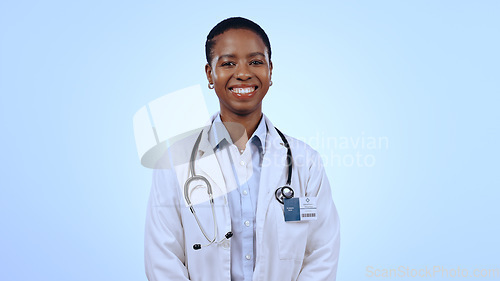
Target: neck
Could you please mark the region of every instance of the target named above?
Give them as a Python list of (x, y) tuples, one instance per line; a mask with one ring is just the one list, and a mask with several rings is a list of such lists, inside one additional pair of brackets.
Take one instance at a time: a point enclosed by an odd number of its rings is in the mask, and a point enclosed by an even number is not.
[(257, 128), (260, 121), (262, 117), (262, 111), (256, 111), (244, 116), (234, 114), (226, 113), (221, 110), (221, 119), (229, 133), (231, 137), (234, 144), (240, 149), (244, 149), (247, 141), (250, 138)]

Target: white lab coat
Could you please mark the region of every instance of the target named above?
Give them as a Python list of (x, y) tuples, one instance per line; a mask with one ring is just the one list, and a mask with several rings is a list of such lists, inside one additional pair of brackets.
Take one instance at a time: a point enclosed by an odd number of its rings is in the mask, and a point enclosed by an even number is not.
[[(285, 281), (296, 280), (304, 281), (323, 280), (335, 280), (339, 253), (340, 236), (338, 215), (332, 199), (330, 186), (318, 153), (306, 144), (286, 135), (291, 148), (293, 159), (293, 174), (291, 186), (295, 192), (295, 197), (308, 196), (317, 198), (317, 209), (318, 221), (284, 222), (283, 207), (275, 198), (275, 190), (285, 184), (287, 172), (286, 159), (287, 150), (272, 124), (264, 115), (269, 132), (262, 166), (256, 215), (256, 259), (253, 280)], [(231, 281), (230, 264), (230, 239), (198, 250), (192, 249), (195, 243), (208, 244), (193, 216), (186, 206), (183, 194), (184, 183), (188, 177), (188, 163), (198, 132), (171, 148), (171, 155), (175, 168), (155, 169), (147, 212), (145, 235), (145, 261), (146, 275), (150, 281), (184, 280), (209, 281)], [(205, 128), (200, 143), (195, 168), (197, 174), (205, 176), (211, 183), (214, 192), (219, 241), (223, 239), (224, 234), (231, 230), (231, 221), (226, 195), (228, 191), (216, 157), (210, 145)], [(191, 195), (196, 204), (196, 212), (209, 237), (213, 236), (214, 231), (212, 214), (206, 191), (206, 189)]]

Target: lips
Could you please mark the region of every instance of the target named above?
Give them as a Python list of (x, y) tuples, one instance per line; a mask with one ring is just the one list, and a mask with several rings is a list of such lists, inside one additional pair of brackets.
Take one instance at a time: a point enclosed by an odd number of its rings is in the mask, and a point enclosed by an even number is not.
[(239, 85), (237, 86), (229, 87), (229, 89), (235, 97), (240, 98), (249, 98), (253, 96), (258, 88), (258, 86), (247, 86)]

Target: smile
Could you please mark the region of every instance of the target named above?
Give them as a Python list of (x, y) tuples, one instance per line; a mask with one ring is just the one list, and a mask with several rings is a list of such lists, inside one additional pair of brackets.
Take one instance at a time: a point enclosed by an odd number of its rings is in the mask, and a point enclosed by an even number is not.
[(249, 87), (230, 87), (229, 90), (234, 94), (239, 97), (249, 97), (253, 96), (255, 92), (258, 87), (256, 86), (253, 86)]

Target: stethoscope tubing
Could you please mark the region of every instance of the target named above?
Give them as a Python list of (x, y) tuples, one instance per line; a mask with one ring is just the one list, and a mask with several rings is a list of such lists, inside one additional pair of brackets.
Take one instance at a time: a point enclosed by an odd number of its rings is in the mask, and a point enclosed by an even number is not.
[[(210, 245), (216, 242), (218, 234), (217, 222), (213, 196), (213, 191), (210, 182), (203, 176), (196, 174), (195, 167), (196, 153), (197, 153), (203, 132), (202, 129), (195, 143), (191, 154), (188, 175), (191, 175), (186, 181), (184, 185), (184, 195), (186, 202), (198, 225), (203, 235), (209, 243), (205, 245), (197, 244), (193, 244), (193, 249), (197, 250)], [(199, 219), (190, 198), (189, 188), (191, 181), (201, 180), (206, 184), (212, 212), (214, 225), (214, 234), (213, 239), (209, 237)], [(288, 142), (284, 134), (275, 127), (276, 130), (280, 136), (287, 151), (287, 165), (288, 169), (286, 185), (278, 188), (275, 193), (275, 197), (279, 203), (284, 204), (282, 197), (288, 198), (290, 197), (284, 195), (285, 188), (288, 188), (292, 198), (295, 191), (289, 186), (291, 185), (292, 171), (292, 153)], [(232, 232), (228, 232), (220, 242), (228, 239), (233, 236)], [(279, 192), (281, 196), (278, 195)]]

